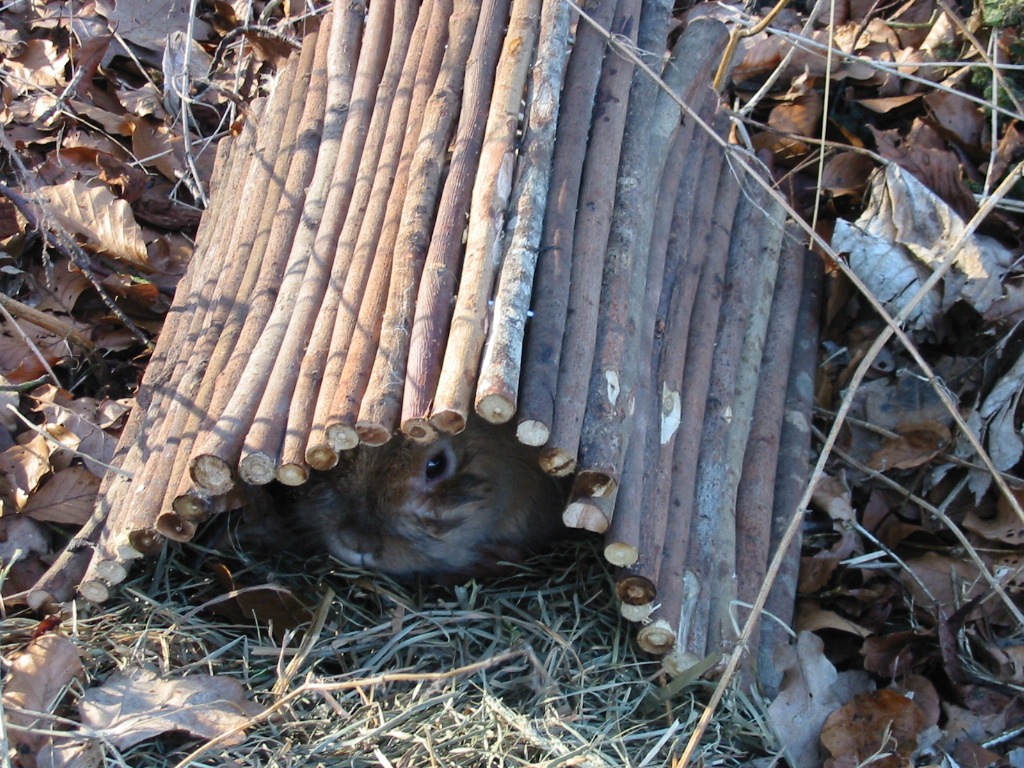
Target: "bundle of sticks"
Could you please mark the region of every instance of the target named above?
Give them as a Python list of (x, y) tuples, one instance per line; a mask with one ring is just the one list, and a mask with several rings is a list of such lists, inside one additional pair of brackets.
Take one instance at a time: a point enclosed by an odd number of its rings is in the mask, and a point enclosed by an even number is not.
[[(77, 583), (87, 599), (102, 600), (125, 578), (130, 560), (159, 550), (166, 539), (188, 541), (208, 516), (237, 505), (247, 486), (276, 482), (297, 486), (361, 443), (377, 446), (400, 432), (420, 442), (463, 429), (472, 410), (495, 424), (515, 419), (521, 442), (541, 447), (545, 470), (575, 477), (565, 523), (607, 534), (607, 558), (623, 568), (619, 584), (625, 615), (644, 622), (639, 642), (652, 652), (700, 655), (726, 641), (727, 614), (765, 572), (774, 507), (785, 510), (790, 497), (774, 490), (778, 435), (786, 408), (807, 413), (814, 340), (805, 357), (790, 355), (794, 338), (813, 339), (813, 301), (803, 285), (803, 249), (752, 158), (724, 144), (727, 121), (709, 84), (727, 37), (721, 23), (700, 18), (673, 32), (672, 0), (599, 0), (585, 13), (563, 0), (400, 0), (338, 4), (307, 37), (235, 137), (223, 142), (193, 261), (180, 286), (140, 390), (93, 520), (81, 536), (95, 545), (84, 574), (65, 564), (61, 580)], [(804, 430), (782, 449), (801, 467), (809, 438)], [(37, 586), (37, 603), (60, 592), (54, 569)]]

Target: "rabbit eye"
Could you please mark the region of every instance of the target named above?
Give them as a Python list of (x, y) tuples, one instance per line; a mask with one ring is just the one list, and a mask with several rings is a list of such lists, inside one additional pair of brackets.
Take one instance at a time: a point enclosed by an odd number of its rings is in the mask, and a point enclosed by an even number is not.
[(424, 477), (428, 483), (434, 483), (452, 476), (455, 469), (455, 456), (450, 446), (444, 446), (440, 448), (428, 458), (424, 466)]

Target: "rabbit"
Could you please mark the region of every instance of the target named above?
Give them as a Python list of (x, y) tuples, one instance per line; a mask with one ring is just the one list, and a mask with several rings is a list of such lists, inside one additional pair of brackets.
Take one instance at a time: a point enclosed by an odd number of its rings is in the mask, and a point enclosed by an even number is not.
[(361, 446), (342, 455), (335, 469), (315, 473), (306, 484), (292, 488), (279, 487), (273, 494), (275, 509), (305, 552), (326, 552), (344, 562), (401, 577), (429, 575), (462, 578), (499, 573), (501, 561), (517, 561), (550, 545), (564, 530), (561, 516), (566, 500), (566, 487), (541, 469), (538, 450), (519, 443), (511, 425), (493, 425), (474, 415), (460, 434), (444, 434), (427, 445), (398, 435), (380, 447)]

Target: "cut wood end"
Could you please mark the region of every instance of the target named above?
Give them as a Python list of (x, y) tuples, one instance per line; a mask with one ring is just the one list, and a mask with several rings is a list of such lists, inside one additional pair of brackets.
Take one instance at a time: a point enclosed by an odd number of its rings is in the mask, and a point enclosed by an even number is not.
[(331, 469), (338, 464), (339, 456), (339, 452), (327, 444), (318, 444), (309, 446), (305, 453), (306, 462), (312, 467), (317, 470), (326, 471)]
[(131, 531), (128, 536), (129, 542), (132, 547), (140, 553), (150, 556), (158, 554), (161, 550), (165, 540), (155, 529), (148, 528)]
[(401, 428), (403, 433), (409, 438), (415, 442), (423, 444), (429, 443), (435, 441), (438, 435), (437, 429), (425, 418), (412, 418), (404, 421)]
[(503, 395), (489, 394), (478, 400), (476, 404), (476, 412), (483, 418), (493, 424), (503, 424), (508, 422), (515, 413), (515, 403)]
[(191, 540), (195, 533), (196, 529), (195, 523), (184, 519), (174, 512), (161, 514), (156, 521), (156, 528), (159, 533), (172, 540), (185, 542)]
[(123, 563), (115, 560), (102, 560), (96, 563), (95, 568), (97, 575), (108, 584), (118, 584), (124, 581), (127, 577), (128, 573), (127, 569)]
[(691, 652), (679, 650), (668, 654), (662, 659), (663, 666), (670, 676), (675, 677), (681, 676), (690, 672), (690, 670), (702, 661), (701, 659)]
[(663, 620), (658, 620), (640, 629), (637, 635), (637, 642), (644, 651), (657, 655), (667, 654), (675, 646), (676, 636), (667, 622)]
[(650, 603), (639, 605), (632, 605), (625, 603), (620, 603), (620, 615), (629, 622), (638, 623), (646, 622), (651, 614), (654, 606)]
[(47, 590), (39, 588), (33, 588), (28, 591), (26, 598), (27, 604), (32, 611), (37, 614), (54, 614), (60, 612), (60, 602)]
[(309, 470), (301, 464), (297, 463), (284, 463), (277, 470), (276, 476), (279, 482), (285, 485), (294, 487), (302, 485), (306, 483), (309, 477)]
[(203, 489), (214, 495), (224, 494), (231, 490), (234, 485), (234, 479), (231, 466), (224, 459), (211, 454), (201, 454), (192, 460), (190, 468), (191, 477)]
[(378, 446), (383, 445), (391, 439), (392, 435), (391, 431), (383, 425), (379, 423), (365, 422), (358, 422), (356, 426), (356, 430), (360, 440), (364, 444), (371, 446)]
[(562, 449), (550, 449), (543, 452), (540, 458), (540, 462), (542, 469), (549, 474), (560, 477), (572, 474), (576, 468), (576, 459), (566, 451)]
[(583, 501), (573, 501), (568, 505), (563, 514), (563, 521), (567, 527), (587, 530), (597, 533), (604, 533), (607, 529), (610, 522), (601, 509), (594, 504)]
[(172, 508), (178, 515), (184, 519), (196, 522), (200, 522), (206, 520), (210, 514), (211, 504), (208, 498), (192, 493), (187, 493), (180, 496), (175, 497), (172, 503)]
[(260, 452), (253, 452), (244, 456), (239, 463), (239, 474), (244, 481), (252, 485), (265, 485), (275, 479), (276, 471), (274, 459), (266, 453)]
[(612, 541), (605, 544), (604, 552), (605, 559), (611, 564), (622, 567), (628, 567), (634, 565), (638, 559), (638, 550), (636, 546), (620, 541)]
[(617, 582), (616, 591), (618, 598), (624, 603), (631, 605), (649, 605), (653, 603), (657, 593), (656, 585), (646, 577), (634, 575), (626, 575)]
[(336, 451), (352, 450), (359, 445), (359, 434), (353, 426), (341, 423), (335, 423), (329, 425), (326, 430), (328, 442)]
[(604, 470), (584, 469), (577, 474), (573, 484), (573, 493), (600, 498), (605, 498), (611, 495), (616, 489), (618, 485), (617, 479), (609, 472)]
[(78, 590), (82, 597), (91, 602), (96, 603), (100, 603), (104, 602), (109, 598), (110, 592), (107, 586), (98, 580), (89, 580), (80, 584)]
[(548, 425), (536, 420), (524, 420), (517, 425), (517, 437), (522, 444), (535, 447), (543, 446), (548, 440), (550, 435), (550, 429)]
[(435, 412), (430, 419), (431, 424), (437, 429), (448, 434), (457, 434), (464, 430), (466, 425), (467, 415), (456, 410), (448, 409)]

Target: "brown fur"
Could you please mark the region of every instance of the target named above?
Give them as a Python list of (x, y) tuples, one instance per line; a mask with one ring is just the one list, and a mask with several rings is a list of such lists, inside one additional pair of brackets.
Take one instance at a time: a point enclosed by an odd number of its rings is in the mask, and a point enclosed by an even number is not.
[[(515, 561), (546, 546), (562, 531), (561, 514), (565, 501), (562, 487), (539, 468), (537, 450), (521, 445), (510, 427), (496, 427), (474, 418), (463, 432), (423, 446), (398, 436), (381, 447), (361, 447), (344, 455), (335, 470), (317, 474), (304, 486), (279, 492), (276, 505), (287, 521), (304, 534), (306, 550), (326, 551), (341, 560), (401, 576), (419, 574), (473, 576), (495, 571), (498, 560)], [(429, 476), (443, 466), (442, 476)]]

